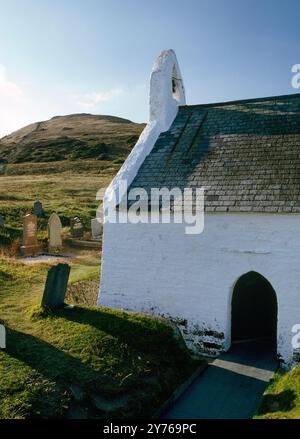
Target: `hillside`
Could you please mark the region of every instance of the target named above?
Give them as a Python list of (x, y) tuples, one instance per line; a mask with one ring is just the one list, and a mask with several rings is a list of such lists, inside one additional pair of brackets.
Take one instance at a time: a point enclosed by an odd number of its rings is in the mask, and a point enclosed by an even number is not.
[[(50, 313), (39, 308), (47, 272), (48, 264), (26, 265), (17, 260), (0, 257), (0, 322), (5, 324), (7, 331), (7, 348), (0, 351), (0, 419), (15, 418), (123, 418), (149, 417), (170, 395), (174, 389), (189, 377), (197, 365), (181, 347), (174, 338), (172, 328), (162, 320), (101, 307), (97, 308), (77, 305), (73, 310)], [(93, 270), (98, 280), (99, 278), (99, 255), (95, 254), (70, 261), (72, 279), (82, 279), (83, 274)]]
[(20, 241), (22, 234), (22, 218), (26, 213), (31, 212), (34, 201), (38, 199), (43, 203), (44, 215), (39, 221), (40, 238), (46, 236), (48, 218), (54, 211), (58, 213), (64, 226), (69, 226), (71, 216), (80, 216), (88, 230), (90, 226), (90, 221), (95, 215), (100, 202), (96, 200), (96, 195), (99, 189), (107, 187), (134, 145), (144, 126), (143, 124), (136, 124), (128, 120), (110, 116), (99, 116), (87, 114), (77, 114), (66, 116), (57, 116), (48, 121), (35, 123), (21, 129), (5, 137), (0, 140), (0, 214), (4, 216), (6, 229), (4, 238), (0, 232), (0, 245), (10, 243), (15, 240)]
[(47, 121), (34, 123), (0, 139), (0, 163), (7, 164), (33, 162), (50, 162), (66, 160), (83, 160), (87, 159), (108, 160), (124, 160), (137, 140), (145, 124), (138, 124), (126, 119), (110, 116), (102, 116), (87, 114), (75, 114), (66, 116), (57, 116)]

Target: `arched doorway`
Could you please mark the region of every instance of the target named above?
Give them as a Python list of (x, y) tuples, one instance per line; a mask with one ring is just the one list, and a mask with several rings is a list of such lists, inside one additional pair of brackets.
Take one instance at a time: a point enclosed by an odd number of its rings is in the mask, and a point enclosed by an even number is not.
[(256, 272), (252, 271), (241, 276), (238, 280), (234, 288), (231, 307), (231, 342), (234, 343), (250, 341), (268, 343), (269, 346), (276, 349), (277, 341), (277, 301), (276, 294), (272, 286), (265, 277)]

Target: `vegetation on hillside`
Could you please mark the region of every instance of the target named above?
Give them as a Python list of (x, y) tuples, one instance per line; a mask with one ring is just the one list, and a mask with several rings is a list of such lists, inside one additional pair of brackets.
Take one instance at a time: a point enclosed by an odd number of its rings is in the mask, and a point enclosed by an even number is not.
[(34, 201), (39, 200), (43, 203), (44, 216), (38, 220), (39, 238), (43, 239), (46, 235), (48, 219), (52, 212), (58, 213), (64, 227), (69, 227), (71, 217), (79, 216), (88, 231), (90, 227), (90, 220), (96, 216), (96, 210), (100, 204), (96, 197), (98, 190), (106, 187), (112, 179), (131, 150), (143, 128), (144, 124), (136, 124), (128, 120), (111, 116), (99, 116), (87, 114), (78, 114), (66, 116), (55, 117), (48, 121), (35, 123), (23, 128), (0, 140), (0, 213), (5, 217), (5, 229), (0, 229), (0, 246), (6, 246), (20, 240), (22, 236), (22, 220), (24, 215), (32, 211)]
[(66, 116), (58, 116), (46, 121), (34, 123), (0, 139), (0, 164), (46, 162), (69, 160), (83, 160), (87, 159), (106, 160), (120, 160), (126, 157), (137, 140), (144, 126), (143, 124), (137, 124), (125, 119), (112, 116), (102, 116), (87, 114), (75, 114)]
[(96, 195), (99, 189), (107, 187), (107, 186), (121, 165), (113, 165), (103, 168), (101, 174), (94, 171), (89, 171), (80, 173), (75, 170), (70, 170), (55, 174), (47, 173), (35, 175), (24, 175), (0, 176), (0, 212), (5, 218), (5, 229), (0, 229), (0, 245), (6, 245), (22, 238), (22, 220), (24, 215), (32, 211), (33, 207), (34, 201), (39, 200), (43, 203), (44, 216), (38, 219), (39, 239), (44, 239), (47, 235), (47, 223), (51, 213), (57, 212), (62, 222), (63, 227), (68, 227), (70, 223), (70, 217), (79, 216), (83, 222), (88, 231), (90, 228), (90, 220), (96, 216), (96, 209), (100, 207), (101, 201), (96, 200)]

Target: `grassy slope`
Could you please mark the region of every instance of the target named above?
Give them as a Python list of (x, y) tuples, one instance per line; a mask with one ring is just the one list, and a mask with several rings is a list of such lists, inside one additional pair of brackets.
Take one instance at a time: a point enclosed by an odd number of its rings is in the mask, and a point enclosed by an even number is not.
[[(7, 327), (7, 350), (0, 352), (0, 418), (11, 418), (80, 416), (99, 417), (114, 416), (147, 416), (169, 395), (172, 390), (192, 372), (194, 365), (185, 352), (181, 351), (172, 336), (172, 332), (169, 326), (159, 320), (137, 315), (100, 308), (82, 307), (52, 315), (40, 313), (36, 305), (40, 300), (47, 266), (24, 266), (20, 262), (2, 257), (0, 261), (0, 311), (1, 319)], [(80, 271), (85, 272), (85, 266), (72, 266), (75, 281)], [(88, 273), (94, 265), (94, 260), (90, 264), (86, 262)]]
[(109, 116), (102, 116), (86, 114), (76, 114), (72, 115), (55, 117), (47, 121), (34, 123), (0, 139), (0, 161), (3, 165), (11, 163), (38, 162), (51, 162), (61, 160), (96, 159), (112, 160), (126, 157), (137, 139), (143, 128), (144, 124), (137, 124), (125, 119)]
[(257, 413), (257, 418), (272, 419), (279, 419), (283, 418), (290, 419), (300, 419), (300, 365), (287, 373), (282, 371), (277, 373), (265, 392), (264, 397)]
[(46, 173), (38, 175), (26, 175), (0, 176), (0, 211), (5, 217), (7, 226), (20, 237), (22, 233), (22, 216), (32, 210), (34, 201), (38, 199), (42, 201), (45, 214), (45, 218), (39, 220), (39, 230), (45, 232), (40, 234), (40, 238), (44, 237), (47, 226), (47, 221), (52, 212), (57, 212), (61, 219), (63, 226), (69, 226), (70, 218), (74, 216), (80, 216), (86, 227), (90, 228), (90, 220), (95, 217), (97, 208), (100, 202), (96, 200), (96, 195), (99, 189), (107, 186), (119, 168), (118, 165), (108, 167), (100, 173), (93, 171), (86, 171), (86, 173), (77, 173), (76, 170), (54, 174)]

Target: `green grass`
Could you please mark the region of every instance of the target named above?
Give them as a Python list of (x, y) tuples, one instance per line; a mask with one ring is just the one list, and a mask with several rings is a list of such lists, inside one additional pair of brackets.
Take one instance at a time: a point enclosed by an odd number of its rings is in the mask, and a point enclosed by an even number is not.
[(92, 280), (97, 278), (98, 279), (100, 275), (100, 259), (96, 259), (88, 262), (88, 265), (84, 265), (80, 264), (73, 265), (72, 272), (71, 270), (69, 281), (69, 285), (71, 285), (77, 282), (82, 281)]
[(76, 216), (80, 217), (87, 231), (90, 231), (90, 220), (96, 216), (96, 210), (101, 207), (101, 201), (95, 199), (99, 189), (107, 187), (122, 164), (110, 162), (82, 161), (73, 162), (66, 161), (54, 163), (54, 168), (57, 173), (53, 173), (53, 168), (44, 163), (29, 163), (14, 165), (6, 165), (15, 170), (15, 174), (9, 175), (0, 175), (0, 212), (5, 218), (5, 230), (0, 229), (0, 247), (5, 247), (22, 240), (22, 222), (25, 214), (32, 212), (34, 201), (39, 200), (43, 203), (44, 216), (38, 219), (38, 239), (43, 240), (47, 239), (47, 224), (50, 216), (54, 211), (59, 215), (64, 229), (63, 233), (67, 235), (69, 231), (70, 219)]
[(75, 304), (94, 306), (97, 304), (97, 300), (99, 291), (100, 271), (100, 257), (97, 252), (94, 257), (89, 256), (83, 263), (82, 259), (79, 263), (73, 263), (72, 269), (70, 275), (67, 294), (67, 299), (70, 303)]
[[(65, 417), (79, 410), (87, 416), (96, 418), (149, 416), (194, 369), (195, 364), (184, 351), (180, 349), (173, 337), (171, 327), (161, 320), (109, 309), (77, 306), (75, 309), (51, 314), (40, 310), (39, 304), (48, 265), (26, 266), (15, 260), (2, 257), (0, 261), (0, 311), (1, 319), (7, 327), (7, 349), (0, 352), (0, 418), (41, 418)], [(91, 278), (96, 275), (95, 258), (90, 261), (77, 262), (72, 265), (73, 281), (82, 277)], [(95, 398), (100, 398), (108, 405), (109, 409), (96, 409)], [(124, 404), (111, 405), (125, 400)]]
[[(39, 238), (42, 239), (46, 237), (47, 223), (51, 213), (57, 212), (64, 226), (68, 227), (70, 223), (70, 218), (77, 216), (81, 218), (87, 230), (90, 230), (90, 220), (95, 217), (97, 209), (102, 202), (96, 200), (96, 195), (99, 189), (106, 188), (121, 165), (112, 165), (98, 174), (94, 168), (82, 174), (76, 172), (76, 166), (74, 171), (63, 171), (59, 174), (50, 174), (45, 171), (42, 175), (26, 175), (0, 176), (0, 212), (5, 218), (5, 224), (7, 228), (5, 235), (11, 236), (12, 240), (21, 238), (22, 234), (22, 220), (24, 215), (32, 211), (34, 201), (39, 200), (43, 203), (44, 217), (38, 219)], [(2, 237), (3, 244), (7, 243), (5, 236)]]
[[(90, 173), (96, 175), (100, 175), (114, 172), (124, 161), (125, 157), (111, 160), (79, 160), (73, 161), (67, 160), (48, 163), (40, 162), (28, 162), (17, 164), (0, 165), (0, 175), (5, 176), (37, 175), (69, 173), (70, 174), (85, 174)], [(17, 194), (17, 197), (21, 198), (22, 196)]]
[(262, 401), (258, 410), (256, 418), (263, 419), (300, 419), (300, 366), (297, 366), (296, 368), (288, 372), (282, 370), (277, 373), (269, 385), (265, 393)]

